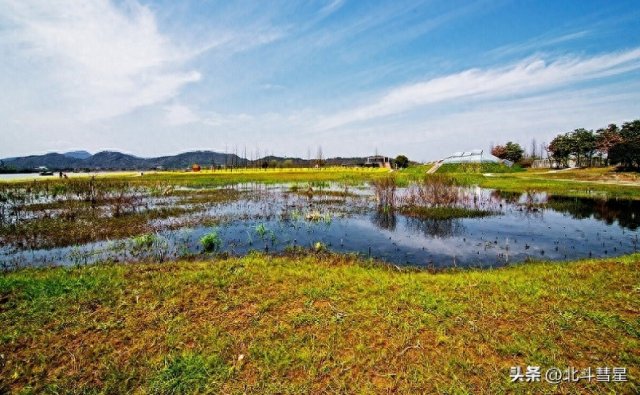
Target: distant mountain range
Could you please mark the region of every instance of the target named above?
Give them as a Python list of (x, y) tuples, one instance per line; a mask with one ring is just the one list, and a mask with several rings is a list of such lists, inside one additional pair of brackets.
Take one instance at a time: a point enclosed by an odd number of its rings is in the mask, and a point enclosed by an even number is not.
[(86, 159), (92, 156), (92, 154), (86, 151), (81, 150), (79, 151), (73, 151), (62, 154), (64, 155), (71, 158), (80, 159)]
[[(86, 151), (74, 151), (65, 153), (52, 153), (19, 157), (7, 158), (0, 160), (0, 172), (15, 172), (32, 171), (37, 168), (43, 166), (51, 170), (71, 171), (75, 170), (147, 170), (160, 168), (165, 169), (180, 169), (189, 168), (194, 164), (198, 164), (204, 168), (212, 166), (232, 166), (261, 165), (265, 162), (273, 166), (274, 162), (286, 165), (306, 166), (316, 161), (293, 158), (269, 156), (252, 161), (233, 154), (228, 154), (209, 151), (195, 151), (183, 153), (177, 155), (148, 158), (144, 158), (113, 151), (103, 151), (92, 155)], [(366, 158), (330, 158), (323, 161), (329, 165), (354, 165), (363, 163)]]

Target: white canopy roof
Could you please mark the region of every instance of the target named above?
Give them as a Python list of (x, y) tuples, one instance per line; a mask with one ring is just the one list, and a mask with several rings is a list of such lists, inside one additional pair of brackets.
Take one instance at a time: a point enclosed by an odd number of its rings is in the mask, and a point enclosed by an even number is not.
[(500, 159), (490, 154), (484, 152), (480, 149), (475, 149), (469, 151), (461, 152), (457, 152), (443, 159), (443, 163), (498, 163), (502, 162)]

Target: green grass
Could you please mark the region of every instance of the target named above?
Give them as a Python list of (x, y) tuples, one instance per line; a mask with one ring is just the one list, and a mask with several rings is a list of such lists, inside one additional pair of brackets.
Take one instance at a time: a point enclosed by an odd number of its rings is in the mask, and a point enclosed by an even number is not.
[(402, 207), (400, 210), (401, 213), (408, 216), (419, 218), (439, 220), (444, 220), (462, 218), (480, 218), (500, 214), (492, 211), (462, 207), (410, 207)]
[(487, 188), (497, 189), (508, 192), (543, 191), (559, 196), (602, 198), (640, 199), (640, 183), (623, 183), (619, 181), (612, 181), (605, 178), (584, 180), (580, 178), (580, 174), (544, 173), (528, 171), (524, 173), (508, 174), (495, 174), (491, 176), (478, 175), (473, 178), (463, 175), (467, 182)]
[(594, 169), (580, 169), (560, 171), (551, 171), (547, 169), (528, 169), (524, 171), (505, 173), (487, 171), (479, 172), (452, 172), (446, 173), (453, 177), (462, 185), (477, 186), (509, 192), (523, 193), (528, 192), (547, 192), (557, 196), (575, 197), (628, 199), (640, 200), (640, 176), (632, 173), (620, 173), (611, 168), (596, 168)]
[(387, 169), (365, 168), (338, 168), (308, 169), (304, 168), (296, 169), (270, 169), (266, 170), (250, 169), (242, 169), (234, 171), (210, 171), (198, 173), (178, 172), (163, 172), (146, 174), (142, 177), (130, 177), (130, 181), (146, 184), (151, 183), (165, 182), (174, 185), (182, 185), (194, 187), (213, 187), (225, 185), (255, 182), (259, 183), (272, 184), (285, 182), (290, 183), (310, 183), (337, 182), (349, 185), (358, 185), (388, 173)]
[(437, 173), (515, 173), (525, 171), (518, 164), (510, 167), (500, 163), (462, 163), (460, 164), (443, 164), (437, 171)]
[[(492, 270), (455, 271), (436, 273), (396, 269), (342, 256), (321, 254), (284, 257), (250, 255), (244, 258), (160, 264), (109, 264), (71, 268), (25, 269), (0, 275), (0, 392), (33, 393), (328, 393), (345, 392), (372, 393), (637, 393), (640, 388), (640, 254), (605, 260), (589, 260), (566, 263), (534, 263)], [(621, 366), (629, 367), (629, 383), (566, 383), (556, 386), (540, 383), (509, 383), (510, 366), (576, 367)]]

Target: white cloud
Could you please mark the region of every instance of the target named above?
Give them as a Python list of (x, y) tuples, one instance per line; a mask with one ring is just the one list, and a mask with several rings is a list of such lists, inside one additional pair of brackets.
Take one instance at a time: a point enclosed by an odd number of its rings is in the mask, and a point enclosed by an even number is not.
[(433, 104), (457, 99), (480, 98), (484, 99), (505, 97), (511, 95), (529, 94), (543, 90), (566, 86), (573, 83), (620, 74), (640, 68), (640, 47), (626, 52), (612, 53), (589, 58), (565, 57), (549, 62), (539, 58), (526, 59), (511, 66), (487, 69), (474, 69), (396, 88), (372, 103), (332, 115), (318, 123), (317, 128), (323, 130), (336, 128), (356, 122), (361, 122), (401, 113)]
[(640, 100), (640, 84), (626, 82), (590, 88), (549, 92), (517, 98), (508, 98), (477, 102), (460, 108), (448, 108), (433, 112), (414, 111), (399, 117), (380, 119), (373, 122), (349, 124), (339, 128), (309, 135), (317, 141), (340, 141), (324, 148), (329, 155), (356, 150), (360, 153), (372, 152), (376, 149), (389, 155), (403, 153), (416, 160), (429, 160), (438, 159), (453, 152), (477, 148), (488, 149), (491, 142), (497, 143), (516, 140), (528, 148), (532, 137), (539, 143), (550, 141), (555, 135), (581, 127), (595, 129), (613, 122), (618, 124), (637, 118)]
[(200, 121), (200, 117), (196, 114), (188, 107), (182, 104), (173, 104), (165, 107), (166, 111), (166, 117), (169, 124), (173, 126), (188, 124)]
[(489, 55), (494, 55), (498, 57), (519, 53), (533, 52), (542, 48), (552, 46), (577, 40), (584, 38), (591, 34), (592, 32), (588, 30), (575, 31), (577, 32), (568, 33), (557, 36), (551, 36), (547, 35), (540, 37), (521, 43), (511, 44), (496, 48), (486, 53)]
[[(192, 51), (183, 51), (159, 32), (154, 15), (149, 9), (134, 2), (127, 2), (127, 8), (119, 8), (109, 1), (103, 0), (77, 2), (72, 0), (0, 0), (0, 22), (8, 26), (11, 33), (3, 44), (10, 48), (14, 56), (11, 70), (13, 77), (28, 85), (31, 79), (47, 80), (41, 83), (51, 87), (49, 99), (75, 119), (86, 121), (98, 120), (125, 114), (140, 107), (164, 102), (176, 96), (185, 85), (199, 80), (201, 76), (197, 71), (184, 69)], [(47, 75), (29, 75), (30, 67), (20, 68), (21, 64), (39, 64)]]
[(330, 15), (337, 11), (344, 5), (345, 1), (346, 0), (331, 0), (324, 6), (320, 9), (319, 14), (323, 17)]

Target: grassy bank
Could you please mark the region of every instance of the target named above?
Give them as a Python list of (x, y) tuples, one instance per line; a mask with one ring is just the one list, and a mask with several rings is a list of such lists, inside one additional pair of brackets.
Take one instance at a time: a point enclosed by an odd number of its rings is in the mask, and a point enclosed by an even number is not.
[(508, 192), (544, 191), (558, 196), (604, 198), (616, 198), (640, 200), (640, 177), (633, 173), (620, 173), (611, 168), (601, 168), (597, 169), (580, 169), (563, 171), (537, 170), (530, 169), (526, 171), (513, 173), (495, 173), (485, 174), (463, 173), (448, 173), (463, 183), (469, 185), (476, 185), (487, 188), (497, 189)]
[[(239, 259), (161, 264), (103, 265), (65, 269), (26, 269), (0, 275), (0, 391), (114, 393), (136, 392), (177, 393), (197, 392), (250, 393), (393, 392), (414, 393), (610, 393), (636, 393), (640, 388), (640, 255), (600, 261), (593, 260), (568, 263), (536, 263), (495, 270), (440, 273), (398, 271), (339, 256), (273, 257), (253, 255)], [(629, 383), (564, 383), (557, 386), (543, 383), (509, 383), (510, 366), (574, 367), (623, 366), (629, 367)]]

